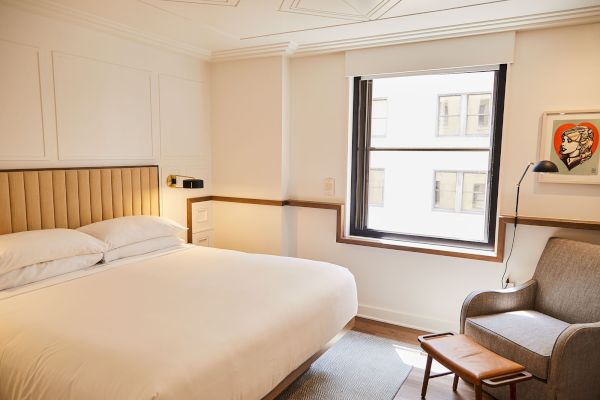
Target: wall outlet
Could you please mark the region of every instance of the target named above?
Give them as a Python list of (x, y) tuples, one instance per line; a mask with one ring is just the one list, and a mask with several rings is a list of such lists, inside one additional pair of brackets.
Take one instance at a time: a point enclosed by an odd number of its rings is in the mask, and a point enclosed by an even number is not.
[(335, 195), (335, 178), (330, 177), (326, 177), (324, 181), (324, 190), (325, 196), (330, 197), (334, 197)]

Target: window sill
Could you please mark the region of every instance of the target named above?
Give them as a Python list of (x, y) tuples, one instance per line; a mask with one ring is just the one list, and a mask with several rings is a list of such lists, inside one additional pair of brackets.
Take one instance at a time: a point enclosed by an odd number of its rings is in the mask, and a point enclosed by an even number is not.
[(337, 243), (342, 243), (356, 245), (387, 249), (446, 256), (461, 258), (495, 262), (501, 262), (502, 258), (498, 256), (497, 251), (471, 249), (448, 246), (393, 240), (368, 238), (360, 236), (344, 236), (337, 239)]

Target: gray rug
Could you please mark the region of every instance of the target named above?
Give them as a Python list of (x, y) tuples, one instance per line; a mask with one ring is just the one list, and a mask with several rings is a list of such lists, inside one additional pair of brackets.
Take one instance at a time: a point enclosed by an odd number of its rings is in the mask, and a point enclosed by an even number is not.
[(354, 331), (350, 331), (312, 365), (310, 369), (279, 396), (277, 400), (392, 400), (411, 371), (412, 367), (402, 362), (394, 346), (398, 342)]

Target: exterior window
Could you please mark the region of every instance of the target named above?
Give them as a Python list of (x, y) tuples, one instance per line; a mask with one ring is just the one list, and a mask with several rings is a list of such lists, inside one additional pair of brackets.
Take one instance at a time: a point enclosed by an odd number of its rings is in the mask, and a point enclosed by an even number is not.
[(468, 173), (464, 172), (463, 177), (461, 210), (471, 212), (484, 212), (485, 210), (486, 197), (487, 175), (486, 173)]
[(369, 191), (368, 196), (369, 202), (369, 206), (384, 206), (384, 193), (385, 173), (385, 169), (371, 169), (369, 175)]
[(491, 93), (467, 93), (469, 94), (439, 95), (438, 100), (438, 136), (463, 136), (467, 135), (478, 136), (485, 136), (490, 134), (491, 126), (491, 113), (492, 97)]
[(435, 172), (435, 196), (434, 207), (437, 209), (454, 210), (456, 206), (456, 202), (457, 174), (452, 172)]
[(388, 106), (388, 100), (385, 98), (377, 98), (372, 100), (371, 119), (371, 133), (372, 137), (384, 138), (387, 134)]
[(489, 250), (494, 248), (497, 217), (498, 178), (506, 66), (495, 69), (454, 73), (439, 73), (363, 79), (357, 76), (354, 81), (354, 100), (350, 203), (350, 235), (391, 240), (408, 241)]
[(481, 213), (485, 211), (487, 178), (487, 173), (483, 172), (449, 172), (435, 171), (434, 194), (434, 209), (439, 210), (456, 212)]
[(491, 94), (474, 94), (468, 95), (467, 118), (467, 124), (466, 135), (489, 135), (490, 131), (491, 111)]
[(439, 128), (438, 134), (441, 136), (457, 136), (460, 134), (461, 124), (461, 108), (462, 98), (460, 95), (456, 96), (439, 96)]

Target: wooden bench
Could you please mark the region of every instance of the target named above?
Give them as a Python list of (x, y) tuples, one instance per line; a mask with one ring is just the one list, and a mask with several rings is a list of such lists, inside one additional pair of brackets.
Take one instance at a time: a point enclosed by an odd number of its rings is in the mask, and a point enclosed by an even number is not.
[[(422, 348), (428, 355), (422, 389), (421, 398), (425, 400), (429, 379), (454, 373), (453, 391), (457, 391), (459, 377), (474, 385), (477, 400), (482, 400), (482, 386), (498, 387), (508, 385), (510, 389), (510, 400), (517, 400), (516, 387), (517, 383), (531, 379), (532, 375), (526, 371), (524, 366), (502, 357), (480, 345), (465, 335), (456, 335), (452, 333), (441, 333), (421, 336), (418, 338)], [(450, 371), (442, 373), (431, 375), (431, 367), (433, 358)]]

